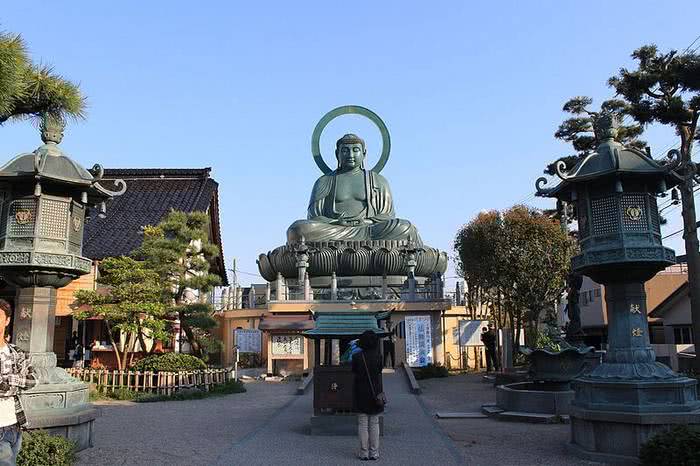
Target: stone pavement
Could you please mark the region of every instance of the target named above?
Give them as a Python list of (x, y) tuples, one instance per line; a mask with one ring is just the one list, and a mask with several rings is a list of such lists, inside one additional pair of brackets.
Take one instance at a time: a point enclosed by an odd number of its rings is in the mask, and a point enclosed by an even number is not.
[[(312, 388), (303, 396), (295, 396), (297, 383), (246, 383), (247, 393), (199, 400), (137, 404), (130, 402), (106, 402), (97, 404), (104, 412), (95, 425), (95, 446), (78, 454), (78, 466), (99, 465), (169, 466), (192, 465), (349, 465), (364, 464), (355, 459), (357, 436), (310, 436), (309, 420), (312, 412)], [(380, 461), (365, 464), (410, 465), (566, 465), (579, 466), (597, 464), (572, 459), (563, 449), (569, 435), (569, 425), (546, 425), (505, 422), (492, 419), (435, 419), (435, 411), (478, 412), (482, 404), (495, 401), (495, 391), (491, 384), (482, 383), (480, 374), (472, 374), (420, 381), (424, 394), (417, 396), (410, 394), (403, 370), (384, 375), (384, 385), (389, 401), (385, 418), (385, 434), (380, 441)]]
[(111, 401), (95, 403), (102, 411), (102, 416), (95, 421), (95, 446), (78, 454), (77, 466), (110, 466), (114, 465), (145, 466), (163, 466), (208, 465), (215, 464), (221, 453), (233, 443), (259, 428), (288, 402), (296, 399), (296, 383), (269, 384), (257, 382), (246, 384), (247, 393), (236, 394), (199, 400), (146, 403), (120, 402)]
[(359, 442), (356, 436), (309, 436), (309, 420), (312, 413), (312, 390), (294, 400), (254, 432), (236, 441), (219, 458), (217, 465), (268, 465), (272, 464), (337, 465), (379, 464), (394, 465), (415, 465), (438, 464), (445, 466), (464, 464), (458, 450), (444, 434), (419, 398), (409, 392), (404, 373), (399, 371), (393, 374), (384, 374), (384, 387), (389, 402), (385, 415), (385, 432), (380, 441), (380, 462), (362, 463), (355, 457)]
[[(437, 421), (442, 429), (454, 443), (464, 457), (465, 464), (477, 466), (484, 465), (532, 466), (536, 465), (551, 466), (563, 465), (580, 466), (601, 464), (578, 460), (568, 455), (565, 450), (565, 445), (569, 438), (570, 424), (536, 424), (500, 421), (490, 418), (484, 419), (441, 419)], [(431, 413), (442, 411), (479, 412), (482, 404), (495, 402), (495, 390), (492, 384), (482, 382), (482, 374), (466, 374), (437, 379), (419, 380), (423, 391), (421, 398)]]

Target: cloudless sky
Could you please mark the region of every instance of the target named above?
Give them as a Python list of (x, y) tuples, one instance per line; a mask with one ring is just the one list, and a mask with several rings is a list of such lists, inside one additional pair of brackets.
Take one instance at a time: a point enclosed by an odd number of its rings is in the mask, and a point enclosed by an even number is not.
[[(425, 242), (453, 254), (452, 241), (458, 228), (483, 209), (506, 208), (519, 202), (550, 208), (554, 201), (533, 199), (533, 184), (547, 162), (572, 151), (552, 136), (564, 116), (560, 107), (573, 95), (590, 95), (598, 103), (612, 94), (605, 81), (622, 66), (634, 66), (628, 54), (641, 45), (654, 42), (662, 49), (685, 49), (700, 33), (700, 2), (679, 0), (666, 4), (648, 1), (585, 2), (323, 1), (194, 2), (190, 1), (45, 2), (4, 1), (0, 13), (0, 29), (23, 34), (34, 60), (52, 64), (64, 76), (79, 83), (89, 102), (88, 119), (69, 126), (61, 147), (86, 167), (98, 162), (107, 167), (148, 168), (212, 167), (220, 190), (225, 260), (237, 257), (240, 271), (257, 273), (256, 256), (285, 243), (285, 230), (295, 219), (304, 218), (311, 188), (320, 173), (310, 155), (311, 132), (322, 115), (338, 105), (358, 104), (376, 111), (386, 123), (392, 136), (392, 155), (384, 171), (393, 191), (397, 215), (415, 222)], [(333, 167), (333, 142), (345, 132), (357, 132), (367, 140), (369, 164), (376, 162), (382, 140), (371, 123), (359, 117), (347, 116), (335, 120), (325, 131), (321, 149)], [(39, 146), (38, 131), (28, 123), (20, 122), (0, 127), (0, 160)], [(671, 129), (651, 127), (645, 135), (657, 158), (676, 141)], [(667, 235), (680, 227), (680, 209), (668, 209)], [(682, 254), (682, 239), (677, 234), (666, 242)], [(262, 282), (259, 276), (239, 274), (241, 283)]]

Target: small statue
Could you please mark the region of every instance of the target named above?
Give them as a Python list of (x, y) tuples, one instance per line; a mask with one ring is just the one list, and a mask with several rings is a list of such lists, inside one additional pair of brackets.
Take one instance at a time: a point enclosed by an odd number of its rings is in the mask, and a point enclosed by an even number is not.
[(287, 234), (288, 244), (298, 243), (302, 237), (309, 242), (336, 241), (402, 240), (413, 240), (417, 246), (422, 246), (422, 242), (414, 225), (407, 220), (395, 218), (392, 195), (387, 180), (377, 172), (365, 169), (364, 164), (366, 153), (365, 141), (355, 134), (346, 134), (337, 141), (335, 153), (338, 165), (337, 169), (321, 176), (314, 185), (308, 208), (308, 219), (295, 221), (288, 229)]

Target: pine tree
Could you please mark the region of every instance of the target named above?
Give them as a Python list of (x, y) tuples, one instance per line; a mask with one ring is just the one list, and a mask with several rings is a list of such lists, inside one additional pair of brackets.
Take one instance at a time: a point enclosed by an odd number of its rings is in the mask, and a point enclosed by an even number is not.
[[(77, 304), (82, 306), (73, 313), (76, 318), (83, 319), (98, 317), (102, 319), (107, 327), (109, 339), (116, 356), (118, 368), (122, 370), (131, 366), (136, 342), (140, 343), (142, 351), (148, 353), (153, 351), (155, 344), (146, 345), (146, 338), (153, 340), (163, 340), (169, 335), (166, 317), (166, 307), (163, 302), (160, 278), (157, 273), (147, 268), (144, 263), (128, 257), (110, 257), (103, 260), (98, 267), (100, 272), (97, 282), (104, 287), (96, 291), (90, 290), (80, 290), (75, 293)], [(124, 338), (117, 338), (117, 334)]]
[(69, 117), (80, 118), (84, 117), (85, 101), (80, 92), (78, 86), (56, 74), (49, 65), (35, 65), (30, 61), (25, 43), (20, 35), (0, 32), (0, 125), (11, 119), (34, 118), (46, 113), (61, 118)]
[[(630, 115), (641, 125), (656, 123), (671, 126), (679, 137), (679, 150), (672, 150), (670, 154), (677, 164), (675, 172), (682, 180), (680, 184), (685, 245), (688, 267), (688, 276), (690, 301), (694, 341), (700, 341), (700, 253), (697, 229), (694, 195), (694, 184), (698, 181), (697, 166), (692, 160), (693, 143), (700, 138), (698, 127), (698, 120), (700, 116), (700, 55), (693, 52), (679, 54), (675, 49), (667, 53), (660, 53), (655, 45), (645, 45), (634, 51), (631, 56), (637, 61), (637, 68), (633, 70), (622, 68), (617, 75), (610, 78), (608, 82), (625, 101), (628, 106)], [(700, 371), (700, 358), (694, 358), (695, 369)]]
[[(545, 174), (552, 175), (556, 174), (556, 164), (560, 161), (564, 161), (567, 169), (571, 169), (582, 158), (594, 152), (600, 142), (596, 134), (596, 128), (600, 117), (604, 114), (613, 114), (621, 118), (630, 113), (630, 106), (621, 100), (615, 99), (606, 100), (601, 105), (600, 110), (596, 111), (588, 109), (593, 102), (590, 97), (580, 96), (571, 99), (565, 103), (562, 110), (574, 116), (563, 121), (555, 133), (555, 138), (572, 144), (575, 154), (562, 157), (548, 165), (544, 171)], [(646, 142), (638, 139), (643, 131), (643, 126), (638, 124), (620, 125), (618, 129), (617, 138), (619, 142), (625, 145), (642, 149), (646, 146)]]
[(218, 248), (208, 240), (209, 217), (203, 212), (188, 213), (177, 211), (172, 211), (157, 225), (144, 228), (144, 239), (141, 247), (134, 251), (133, 256), (144, 261), (150, 269), (155, 271), (160, 277), (164, 294), (170, 307), (169, 312), (178, 317), (182, 331), (186, 336), (194, 354), (199, 357), (206, 358), (208, 353), (217, 351), (221, 344), (211, 333), (217, 324), (212, 306), (205, 302), (202, 297), (220, 283), (220, 277), (210, 272), (210, 264), (219, 254)]

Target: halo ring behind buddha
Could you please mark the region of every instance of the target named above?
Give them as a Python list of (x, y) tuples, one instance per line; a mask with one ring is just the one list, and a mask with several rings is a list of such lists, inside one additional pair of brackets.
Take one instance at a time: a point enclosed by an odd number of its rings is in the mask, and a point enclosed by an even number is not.
[(369, 109), (360, 106), (352, 105), (338, 107), (325, 114), (317, 124), (313, 132), (311, 148), (313, 157), (316, 164), (324, 174), (329, 174), (333, 170), (324, 162), (320, 149), (320, 137), (324, 129), (331, 121), (339, 116), (347, 114), (356, 114), (364, 116), (373, 122), (378, 128), (382, 137), (382, 151), (379, 160), (371, 170), (376, 173), (380, 173), (388, 161), (391, 146), (390, 137), (387, 127), (378, 115)]

